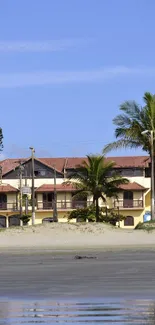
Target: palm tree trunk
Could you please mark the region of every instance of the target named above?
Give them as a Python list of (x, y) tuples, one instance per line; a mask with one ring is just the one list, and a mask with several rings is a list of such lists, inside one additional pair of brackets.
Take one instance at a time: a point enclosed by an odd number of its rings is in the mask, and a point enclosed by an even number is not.
[(98, 199), (96, 199), (96, 222), (99, 222), (99, 208)]

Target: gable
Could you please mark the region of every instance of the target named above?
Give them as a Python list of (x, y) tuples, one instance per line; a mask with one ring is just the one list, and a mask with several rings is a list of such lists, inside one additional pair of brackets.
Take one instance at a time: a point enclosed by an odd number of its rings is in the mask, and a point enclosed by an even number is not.
[[(54, 178), (54, 169), (51, 167), (49, 167), (44, 164), (36, 159), (34, 159), (34, 172), (35, 178)], [(31, 178), (32, 176), (32, 160), (30, 159), (24, 163), (23, 164), (24, 169), (23, 170), (23, 178)], [(3, 179), (19, 179), (19, 166), (13, 170), (9, 172), (3, 176)], [(56, 178), (62, 178), (63, 176), (63, 174), (57, 171), (56, 172)]]

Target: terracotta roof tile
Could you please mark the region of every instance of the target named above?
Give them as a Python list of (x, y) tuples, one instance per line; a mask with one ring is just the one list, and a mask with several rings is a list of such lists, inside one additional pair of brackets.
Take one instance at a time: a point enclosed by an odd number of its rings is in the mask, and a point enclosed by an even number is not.
[(66, 159), (67, 158), (38, 158), (38, 160), (44, 164), (45, 164), (52, 168), (55, 167), (57, 171), (62, 172), (63, 172), (64, 167)]
[(8, 184), (1, 184), (0, 187), (0, 193), (16, 192), (19, 192), (17, 191), (19, 190), (14, 187)]
[[(150, 160), (149, 156), (128, 156), (130, 157), (124, 156), (126, 157), (107, 157), (106, 160), (109, 161), (114, 161), (116, 165), (113, 167), (118, 168), (125, 167), (123, 168), (134, 167), (146, 167), (150, 161)], [(78, 158), (79, 157), (75, 158), (68, 158), (67, 164), (65, 169), (74, 168), (79, 165), (84, 161), (87, 161), (87, 158), (85, 157)]]
[[(60, 158), (36, 158), (37, 160), (46, 165), (52, 168), (55, 167), (57, 171), (62, 172), (64, 171), (64, 168), (68, 169), (75, 168), (83, 162), (84, 160), (87, 161), (87, 157), (69, 157), (67, 158), (64, 157)], [(106, 160), (109, 161), (114, 161), (116, 165), (115, 164), (115, 168), (122, 168), (139, 167), (144, 168), (142, 167), (147, 167), (150, 161), (150, 160), (149, 156), (131, 156), (127, 157), (107, 157)], [(6, 159), (0, 162), (0, 164), (2, 167), (2, 171), (3, 175), (4, 175), (19, 166), (19, 161), (25, 162), (31, 158), (27, 158), (21, 159), (17, 158), (15, 159)]]
[[(71, 186), (73, 185), (57, 184), (56, 187), (57, 192), (63, 192), (63, 191), (67, 192), (71, 192), (76, 190), (75, 187)], [(54, 192), (54, 184), (44, 184), (42, 185), (36, 189), (36, 192)]]
[(17, 159), (6, 159), (0, 162), (0, 166), (2, 166), (2, 173), (3, 175), (14, 169), (19, 166), (19, 162), (21, 161), (24, 162), (28, 159), (23, 158), (25, 159), (15, 158)]
[(124, 190), (142, 191), (147, 189), (145, 188), (141, 185), (135, 182), (132, 183), (124, 184), (118, 187), (121, 189)]
[(133, 167), (147, 167), (150, 162), (150, 160), (149, 156), (126, 156), (124, 157), (107, 157), (106, 159), (109, 161), (114, 161), (116, 165), (115, 164), (115, 168), (124, 167), (124, 168)]

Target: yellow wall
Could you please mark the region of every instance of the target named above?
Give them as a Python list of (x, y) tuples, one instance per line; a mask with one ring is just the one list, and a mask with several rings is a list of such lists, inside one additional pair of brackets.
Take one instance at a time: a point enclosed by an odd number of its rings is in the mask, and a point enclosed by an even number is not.
[(145, 196), (145, 210), (146, 210), (150, 211), (151, 203), (151, 191), (149, 191)]
[(143, 193), (140, 191), (135, 191), (133, 195), (133, 199), (136, 200), (143, 200)]
[(143, 216), (145, 212), (144, 213), (144, 209), (143, 211), (124, 210), (119, 212), (121, 213), (120, 214), (124, 216), (130, 216), (134, 217), (134, 226), (124, 226), (124, 221), (122, 221), (120, 222), (120, 226), (121, 228), (130, 229), (135, 228), (136, 226), (139, 222), (143, 222)]
[(8, 210), (15, 208), (16, 206), (16, 193), (8, 193), (7, 196), (7, 209), (10, 209)]
[[(50, 211), (45, 212), (45, 211), (43, 212), (36, 212), (35, 217), (35, 224), (41, 224), (43, 219), (46, 218), (52, 218), (53, 216), (53, 211), (48, 212)], [(61, 222), (66, 222), (68, 221), (67, 216), (67, 211), (59, 211), (58, 214), (58, 221)], [(31, 221), (28, 223), (31, 224)]]
[(72, 193), (70, 192), (65, 192), (67, 193), (62, 192), (58, 192), (57, 195), (57, 200), (60, 201), (66, 201), (64, 200), (69, 201), (72, 199)]

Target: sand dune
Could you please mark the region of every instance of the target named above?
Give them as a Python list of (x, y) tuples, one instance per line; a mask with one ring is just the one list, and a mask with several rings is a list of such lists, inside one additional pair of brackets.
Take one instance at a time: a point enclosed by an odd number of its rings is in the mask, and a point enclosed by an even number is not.
[(77, 224), (68, 224), (54, 223), (52, 224), (31, 226), (12, 228), (0, 231), (0, 248), (30, 248), (37, 248), (70, 249), (77, 248), (84, 249), (93, 248), (122, 247), (120, 248), (133, 246), (134, 247), (140, 246), (144, 247), (149, 245), (155, 247), (155, 231), (149, 232), (141, 230), (120, 229), (100, 223), (98, 224), (93, 224), (89, 223), (83, 224), (75, 223)]

